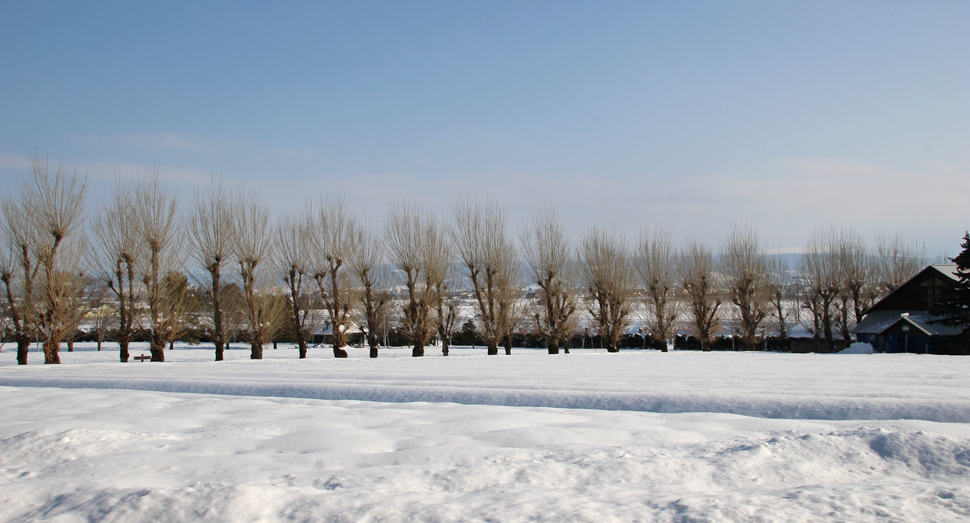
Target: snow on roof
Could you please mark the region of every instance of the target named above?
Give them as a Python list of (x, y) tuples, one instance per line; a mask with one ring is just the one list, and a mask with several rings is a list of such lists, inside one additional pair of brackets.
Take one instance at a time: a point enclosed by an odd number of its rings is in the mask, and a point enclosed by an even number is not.
[(932, 267), (943, 274), (955, 280), (959, 280), (959, 276), (957, 274), (957, 264), (933, 264)]
[(880, 334), (899, 322), (907, 320), (928, 335), (939, 336), (955, 335), (961, 333), (960, 329), (939, 324), (930, 323), (941, 318), (941, 316), (935, 316), (926, 311), (891, 311), (875, 311), (866, 315), (852, 331), (853, 334)]

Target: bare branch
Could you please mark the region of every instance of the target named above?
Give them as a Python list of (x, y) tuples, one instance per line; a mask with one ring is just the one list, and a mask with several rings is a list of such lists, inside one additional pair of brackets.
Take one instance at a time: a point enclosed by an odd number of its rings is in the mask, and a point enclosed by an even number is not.
[(633, 289), (633, 270), (630, 264), (628, 249), (625, 238), (618, 232), (608, 232), (600, 228), (593, 228), (585, 236), (580, 244), (579, 257), (583, 272), (583, 281), (588, 303), (587, 308), (594, 320), (600, 335), (606, 342), (606, 347), (609, 352), (618, 352), (620, 340), (629, 323), (628, 318), (631, 312)]
[(667, 340), (671, 340), (675, 336), (676, 324), (681, 312), (681, 302), (677, 299), (676, 292), (678, 287), (677, 274), (677, 253), (673, 245), (670, 229), (666, 225), (651, 229), (642, 228), (633, 261), (636, 272), (648, 303), (648, 327), (653, 338), (662, 344), (662, 350), (666, 352)]
[(569, 337), (575, 327), (577, 298), (576, 285), (576, 265), (572, 257), (572, 248), (554, 208), (550, 204), (537, 209), (531, 220), (520, 232), (520, 240), (528, 281), (539, 287), (538, 306), (534, 314), (536, 323), (542, 335), (546, 337), (549, 354), (558, 354), (561, 345), (567, 354), (569, 350)]

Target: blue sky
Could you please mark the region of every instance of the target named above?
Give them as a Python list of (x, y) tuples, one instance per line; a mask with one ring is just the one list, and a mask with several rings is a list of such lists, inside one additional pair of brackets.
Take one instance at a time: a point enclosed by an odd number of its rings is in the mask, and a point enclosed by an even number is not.
[(593, 224), (618, 227), (632, 237), (642, 226), (668, 222), (677, 237), (716, 242), (735, 223), (752, 223), (771, 246), (797, 249), (817, 225), (851, 226), (868, 238), (880, 231), (922, 237), (930, 249), (955, 252), (970, 217), (970, 2), (818, 2), (507, 2), (382, 3), (108, 2), (1, 2), (0, 7), (0, 189), (12, 190), (33, 148), (89, 173), (92, 205), (107, 194), (113, 176), (158, 164), (162, 177), (186, 197), (211, 174), (256, 191), (279, 213), (301, 207), (306, 197), (339, 188), (368, 220), (379, 222), (391, 200), (408, 197), (448, 217), (459, 194), (487, 194), (509, 206), (513, 232), (540, 202), (554, 201), (575, 236)]

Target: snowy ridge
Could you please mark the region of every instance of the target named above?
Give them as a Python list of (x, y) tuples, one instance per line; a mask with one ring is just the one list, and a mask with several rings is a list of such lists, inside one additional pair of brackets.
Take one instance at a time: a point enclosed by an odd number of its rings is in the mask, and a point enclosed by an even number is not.
[(338, 361), (317, 350), (306, 360), (295, 359), (295, 350), (270, 351), (263, 361), (248, 361), (246, 351), (232, 351), (225, 362), (212, 362), (207, 350), (179, 349), (168, 353), (171, 360), (165, 364), (104, 362), (112, 354), (84, 351), (71, 353), (79, 364), (15, 366), (0, 367), (0, 386), (138, 390), (159, 392), (399, 403), (415, 402), (672, 413), (709, 412), (778, 419), (856, 420), (908, 419), (950, 423), (970, 423), (970, 359), (905, 355), (811, 355), (748, 353), (706, 353), (634, 351), (617, 354), (590, 352), (558, 357), (525, 352), (512, 356), (487, 357), (472, 349), (455, 349), (451, 357), (402, 358), (406, 351), (396, 351), (374, 361), (360, 356)]
[(109, 380), (94, 378), (30, 378), (0, 377), (0, 386), (138, 390), (160, 392), (334, 400), (348, 400), (399, 403), (419, 402), (520, 407), (541, 407), (674, 413), (708, 412), (781, 419), (852, 420), (909, 419), (950, 423), (970, 423), (970, 404), (964, 401), (901, 401), (897, 399), (859, 398), (827, 398), (811, 401), (800, 398), (788, 399), (739, 394), (728, 396), (682, 393), (678, 394), (560, 390), (498, 389), (453, 386), (319, 383), (278, 384), (261, 382), (139, 379), (135, 380)]
[(347, 400), (398, 403), (420, 402), (521, 407), (540, 407), (673, 413), (709, 412), (778, 419), (851, 420), (909, 419), (946, 423), (970, 423), (970, 403), (964, 400), (903, 400), (892, 398), (826, 397), (811, 400), (803, 397), (768, 397), (757, 394), (724, 394), (596, 391), (517, 389), (425, 384), (411, 385), (372, 383), (289, 383), (285, 384), (251, 381), (191, 380), (72, 378), (64, 377), (22, 378), (7, 376), (0, 378), (0, 386), (138, 390), (160, 392), (334, 400)]

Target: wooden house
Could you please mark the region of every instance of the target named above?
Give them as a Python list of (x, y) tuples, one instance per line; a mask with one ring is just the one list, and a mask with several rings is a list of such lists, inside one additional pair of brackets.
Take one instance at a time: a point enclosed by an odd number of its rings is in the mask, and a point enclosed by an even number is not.
[(953, 347), (952, 336), (960, 334), (960, 329), (935, 323), (936, 317), (929, 312), (945, 291), (957, 286), (956, 264), (940, 264), (928, 266), (867, 310), (865, 315), (852, 332), (859, 342), (869, 343), (877, 352), (898, 352), (944, 354), (965, 351), (965, 347)]

